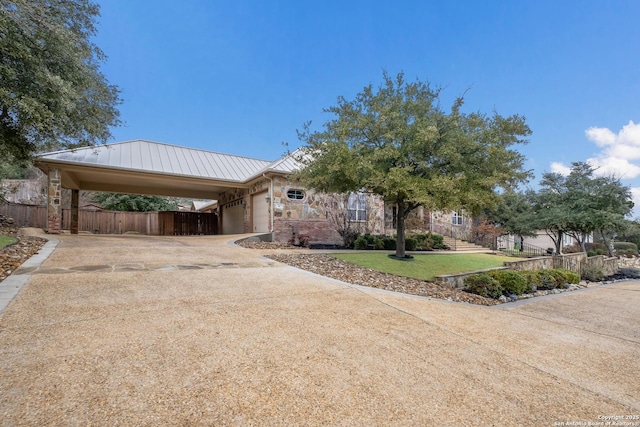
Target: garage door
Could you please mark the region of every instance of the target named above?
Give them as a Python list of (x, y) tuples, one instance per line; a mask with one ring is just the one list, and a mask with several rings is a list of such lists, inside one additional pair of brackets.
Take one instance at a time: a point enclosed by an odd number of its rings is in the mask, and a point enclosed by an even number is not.
[(269, 225), (269, 217), (268, 204), (266, 198), (269, 192), (262, 192), (256, 194), (252, 196), (252, 216), (253, 232), (268, 232), (270, 228)]
[(241, 202), (241, 200), (237, 200), (223, 206), (222, 219), (222, 234), (240, 234), (244, 233), (244, 207)]

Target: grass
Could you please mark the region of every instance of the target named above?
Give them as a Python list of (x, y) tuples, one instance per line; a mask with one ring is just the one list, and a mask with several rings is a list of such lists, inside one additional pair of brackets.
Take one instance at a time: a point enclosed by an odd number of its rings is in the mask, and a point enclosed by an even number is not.
[(0, 249), (11, 244), (16, 242), (17, 240), (15, 238), (3, 235), (0, 235)]
[(387, 253), (355, 253), (351, 254), (333, 254), (334, 257), (360, 266), (395, 275), (415, 278), (432, 281), (436, 275), (461, 273), (470, 271), (502, 266), (505, 261), (513, 261), (513, 257), (485, 254), (436, 254), (414, 255), (414, 260), (410, 261), (395, 260), (388, 257)]

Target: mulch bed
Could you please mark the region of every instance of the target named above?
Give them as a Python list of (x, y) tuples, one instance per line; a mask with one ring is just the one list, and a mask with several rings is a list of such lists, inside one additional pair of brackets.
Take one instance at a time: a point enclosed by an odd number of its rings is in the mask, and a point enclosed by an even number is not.
[(18, 242), (0, 249), (0, 282), (10, 275), (12, 272), (33, 255), (37, 253), (48, 240), (39, 237), (29, 236), (23, 236), (18, 233), (18, 229), (14, 228), (0, 228), (0, 234), (17, 238)]

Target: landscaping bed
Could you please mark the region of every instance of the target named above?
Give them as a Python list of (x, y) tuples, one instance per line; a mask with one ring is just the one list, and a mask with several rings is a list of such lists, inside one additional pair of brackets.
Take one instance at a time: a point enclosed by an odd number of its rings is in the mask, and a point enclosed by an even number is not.
[(10, 236), (16, 238), (17, 242), (4, 247), (0, 249), (0, 282), (7, 277), (24, 262), (41, 249), (47, 241), (39, 237), (19, 235), (17, 228), (0, 228), (0, 235)]
[(346, 262), (325, 254), (302, 254), (288, 253), (286, 254), (271, 254), (266, 256), (270, 259), (321, 275), (349, 283), (397, 292), (446, 300), (489, 306), (499, 304), (497, 300), (483, 297), (422, 280), (388, 274)]

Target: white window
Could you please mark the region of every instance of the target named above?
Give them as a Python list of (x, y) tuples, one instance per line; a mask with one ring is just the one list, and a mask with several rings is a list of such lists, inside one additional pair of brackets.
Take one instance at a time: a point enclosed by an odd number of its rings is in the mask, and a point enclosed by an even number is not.
[(461, 212), (457, 211), (453, 211), (452, 214), (452, 224), (455, 225), (463, 225), (463, 217)]
[(351, 193), (348, 199), (347, 207), (348, 217), (349, 221), (367, 221), (367, 194), (361, 192), (356, 193)]
[(293, 200), (300, 200), (304, 199), (305, 195), (305, 191), (298, 189), (289, 189), (287, 192), (287, 198)]

